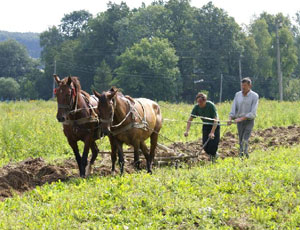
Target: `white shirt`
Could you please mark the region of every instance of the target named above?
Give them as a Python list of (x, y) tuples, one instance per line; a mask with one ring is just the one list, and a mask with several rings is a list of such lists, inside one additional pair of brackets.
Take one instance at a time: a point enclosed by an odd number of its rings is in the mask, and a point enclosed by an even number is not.
[(250, 90), (245, 97), (242, 92), (242, 91), (237, 92), (235, 95), (230, 114), (229, 115), (230, 117), (235, 118), (246, 117), (249, 119), (253, 119), (256, 117), (256, 113), (258, 105), (259, 98), (258, 94), (251, 90)]

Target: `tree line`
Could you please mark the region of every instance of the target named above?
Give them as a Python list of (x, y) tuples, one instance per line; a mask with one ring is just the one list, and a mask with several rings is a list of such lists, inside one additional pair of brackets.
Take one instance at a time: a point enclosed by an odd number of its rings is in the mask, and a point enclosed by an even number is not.
[[(56, 66), (56, 73), (63, 77), (71, 75), (79, 77), (83, 89), (89, 92), (93, 89), (100, 91), (107, 90), (110, 86), (114, 85), (122, 89), (124, 93), (136, 97), (146, 97), (156, 100), (179, 101), (193, 102), (196, 92), (202, 90), (207, 91), (210, 99), (218, 102), (220, 95), (221, 74), (223, 77), (222, 90), (222, 100), (231, 100), (234, 92), (239, 90), (240, 75), (252, 78), (255, 90), (263, 97), (271, 99), (279, 99), (277, 72), (277, 41), (279, 41), (280, 61), (283, 78), (284, 100), (300, 100), (300, 11), (293, 17), (294, 21), (281, 13), (274, 15), (263, 12), (248, 25), (241, 26), (224, 10), (215, 6), (210, 2), (200, 8), (192, 7), (189, 0), (158, 0), (147, 6), (143, 4), (138, 8), (130, 9), (125, 2), (118, 4), (109, 2), (107, 10), (98, 14), (94, 17), (85, 10), (75, 11), (65, 15), (61, 20), (61, 24), (49, 28), (40, 35), (40, 44), (42, 48), (40, 64), (29, 58), (23, 47), (11, 40), (0, 43), (0, 85), (11, 85), (16, 83), (20, 86), (16, 91), (21, 98), (38, 98), (49, 99), (52, 95), (52, 75)], [(0, 88), (0, 98), (4, 95)]]

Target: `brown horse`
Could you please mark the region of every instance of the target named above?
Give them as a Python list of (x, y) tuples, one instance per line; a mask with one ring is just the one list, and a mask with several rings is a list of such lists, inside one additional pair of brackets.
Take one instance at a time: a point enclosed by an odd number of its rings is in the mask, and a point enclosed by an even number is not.
[[(124, 169), (123, 146), (123, 142), (134, 147), (134, 162), (137, 169), (140, 169), (139, 162), (139, 149), (141, 149), (147, 161), (147, 171), (151, 174), (151, 165), (154, 159), (156, 145), (157, 147), (158, 134), (162, 126), (162, 118), (159, 105), (153, 101), (144, 98), (134, 99), (128, 96), (125, 96), (114, 87), (107, 91), (100, 94), (94, 91), (95, 96), (99, 98), (98, 107), (98, 113), (100, 121), (100, 125), (104, 134), (109, 136), (111, 147), (112, 171), (115, 171), (116, 151), (118, 152), (121, 175)], [(150, 155), (144, 141), (150, 137), (151, 142)]]
[[(72, 148), (75, 155), (81, 177), (84, 177), (91, 172), (91, 166), (95, 161), (99, 151), (95, 142), (95, 140), (99, 138), (98, 132), (99, 122), (97, 112), (97, 98), (94, 98), (81, 89), (80, 83), (77, 77), (67, 77), (61, 80), (56, 74), (54, 77), (59, 87), (54, 90), (57, 98), (58, 108), (56, 119), (63, 124), (63, 130), (68, 142)], [(84, 148), (82, 158), (80, 155), (77, 143), (79, 140), (84, 142)], [(89, 150), (90, 148), (92, 152), (92, 157), (87, 168), (87, 161)]]

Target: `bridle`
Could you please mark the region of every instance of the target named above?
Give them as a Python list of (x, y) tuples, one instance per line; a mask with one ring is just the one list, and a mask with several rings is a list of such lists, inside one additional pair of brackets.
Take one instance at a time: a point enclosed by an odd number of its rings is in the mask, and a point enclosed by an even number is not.
[[(78, 96), (76, 92), (76, 89), (71, 87), (70, 85), (69, 88), (70, 88), (72, 93), (71, 94), (71, 98), (69, 104), (62, 104), (58, 103), (58, 109), (65, 109), (67, 112), (67, 114), (76, 113), (77, 109), (78, 101)], [(54, 92), (55, 95), (57, 91), (57, 90), (55, 87)], [(75, 108), (74, 109), (74, 110), (71, 109)]]

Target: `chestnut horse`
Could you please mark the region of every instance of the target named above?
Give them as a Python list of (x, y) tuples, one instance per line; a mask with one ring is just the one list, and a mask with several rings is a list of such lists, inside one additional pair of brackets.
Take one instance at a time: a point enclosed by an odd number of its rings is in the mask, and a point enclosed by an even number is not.
[[(104, 134), (109, 136), (111, 147), (112, 171), (115, 171), (116, 151), (118, 151), (120, 170), (121, 175), (124, 169), (123, 147), (123, 143), (134, 146), (134, 163), (136, 168), (140, 170), (139, 159), (139, 149), (141, 149), (147, 161), (147, 171), (151, 174), (151, 165), (155, 156), (155, 149), (157, 145), (158, 134), (162, 126), (162, 118), (159, 105), (155, 102), (145, 98), (134, 99), (128, 96), (125, 96), (115, 88), (113, 86), (109, 91), (99, 94), (98, 92), (94, 91), (95, 96), (99, 98), (98, 107), (98, 113), (101, 129)], [(150, 155), (144, 141), (150, 137)]]
[[(75, 155), (81, 177), (84, 177), (89, 174), (91, 170), (91, 166), (95, 161), (99, 151), (95, 142), (99, 137), (99, 122), (97, 112), (97, 98), (94, 98), (81, 89), (80, 83), (77, 77), (67, 77), (61, 80), (56, 74), (54, 77), (59, 87), (55, 89), (55, 94), (57, 98), (58, 108), (56, 119), (63, 124), (63, 130), (69, 144), (72, 148)], [(79, 141), (84, 141), (84, 148), (82, 158), (80, 155), (77, 143)], [(87, 161), (89, 150), (90, 148), (92, 152), (92, 157), (87, 168)]]

